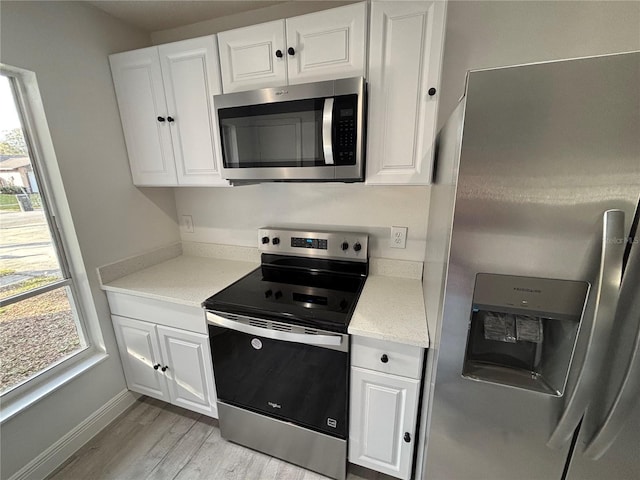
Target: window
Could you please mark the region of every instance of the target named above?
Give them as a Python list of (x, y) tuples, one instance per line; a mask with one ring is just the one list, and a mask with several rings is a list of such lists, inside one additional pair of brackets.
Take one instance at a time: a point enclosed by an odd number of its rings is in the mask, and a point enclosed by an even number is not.
[(81, 305), (60, 230), (61, 224), (56, 215), (57, 199), (52, 197), (42, 152), (46, 150), (38, 142), (40, 130), (36, 129), (32, 111), (29, 107), (23, 76), (3, 67), (0, 71), (0, 375), (0, 396), (9, 396), (45, 372), (52, 371), (88, 348)]

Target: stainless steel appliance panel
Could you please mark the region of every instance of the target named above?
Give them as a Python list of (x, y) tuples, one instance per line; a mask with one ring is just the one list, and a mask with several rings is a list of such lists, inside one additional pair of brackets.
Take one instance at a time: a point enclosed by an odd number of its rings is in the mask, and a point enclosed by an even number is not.
[[(222, 173), (224, 178), (238, 182), (261, 181), (364, 181), (364, 152), (366, 113), (366, 91), (364, 78), (351, 78), (233, 93), (214, 96), (216, 123), (220, 129), (223, 156)], [(238, 117), (222, 118), (230, 108), (248, 110)], [(351, 129), (342, 123), (351, 121)]]
[(220, 428), (223, 438), (285, 460), (304, 467), (335, 479), (342, 480), (346, 479), (346, 440), (333, 437), (310, 431), (295, 425), (232, 406), (219, 401), (217, 405), (220, 416)]
[[(618, 209), (625, 213), (624, 230), (628, 232), (640, 192), (640, 125), (636, 113), (640, 102), (638, 53), (471, 72), (468, 77), (464, 126), (441, 333), (434, 338), (437, 355), (433, 381), (435, 385), (426, 458), (426, 479), (493, 478), (561, 478), (569, 448), (568, 442), (553, 450), (545, 446), (564, 407), (564, 399), (471, 381), (461, 377), (475, 277), (480, 272), (596, 283), (599, 272), (605, 210)], [(589, 295), (567, 389), (571, 392), (573, 372), (584, 363), (596, 297), (594, 288)]]

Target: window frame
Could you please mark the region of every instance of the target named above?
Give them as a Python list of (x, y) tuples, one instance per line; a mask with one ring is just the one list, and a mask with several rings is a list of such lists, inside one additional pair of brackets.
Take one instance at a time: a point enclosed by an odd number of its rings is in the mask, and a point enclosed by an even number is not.
[(35, 72), (0, 63), (0, 73), (9, 79), (22, 127), (23, 133), (43, 204), (43, 209), (57, 254), (63, 279), (2, 300), (0, 306), (6, 306), (58, 288), (65, 288), (79, 329), (80, 349), (58, 360), (31, 377), (11, 387), (1, 394), (0, 425), (42, 398), (50, 394), (84, 372), (108, 358), (92, 293), (73, 222), (45, 114)]

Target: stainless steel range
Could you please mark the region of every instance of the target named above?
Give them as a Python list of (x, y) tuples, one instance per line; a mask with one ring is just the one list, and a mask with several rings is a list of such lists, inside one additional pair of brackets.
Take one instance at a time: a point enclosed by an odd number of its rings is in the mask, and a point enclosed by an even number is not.
[(221, 434), (226, 439), (283, 459), (337, 479), (345, 479), (348, 429), (347, 406), (349, 356), (348, 325), (368, 272), (368, 235), (359, 233), (298, 231), (266, 228), (259, 230), (258, 243), (262, 253), (261, 266), (203, 303), (206, 312), (216, 383)]

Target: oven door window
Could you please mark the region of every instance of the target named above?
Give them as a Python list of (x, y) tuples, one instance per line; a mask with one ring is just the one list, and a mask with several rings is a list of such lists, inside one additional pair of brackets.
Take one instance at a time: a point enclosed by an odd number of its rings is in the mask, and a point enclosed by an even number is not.
[(347, 434), (346, 423), (348, 356), (345, 352), (297, 343), (274, 340), (209, 325), (209, 332), (217, 393), (220, 400), (226, 403), (260, 413), (334, 436), (345, 439)]
[(324, 166), (322, 127), (324, 99), (306, 99), (302, 100), (219, 109), (218, 113), (222, 143), (224, 168), (292, 167), (315, 166)]

